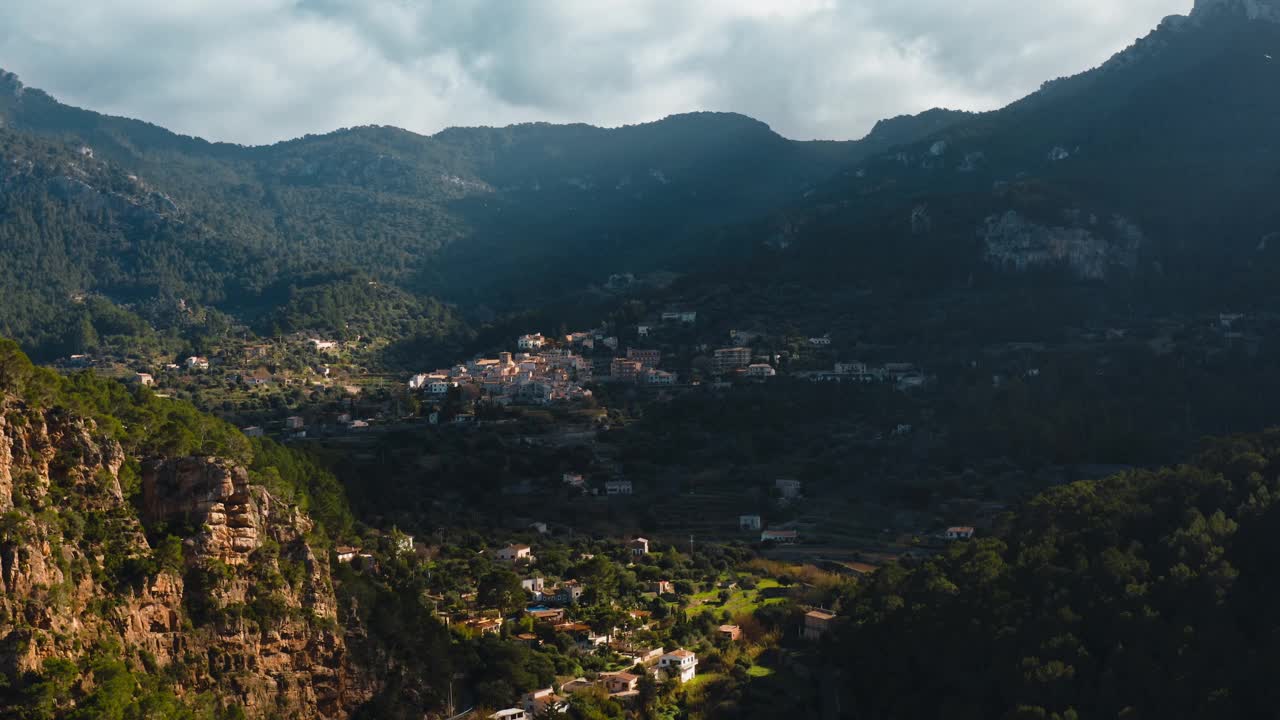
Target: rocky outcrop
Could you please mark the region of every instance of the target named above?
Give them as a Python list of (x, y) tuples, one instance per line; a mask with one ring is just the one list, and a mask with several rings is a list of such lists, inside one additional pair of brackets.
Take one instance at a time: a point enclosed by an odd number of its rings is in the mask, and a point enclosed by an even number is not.
[(1089, 279), (1103, 279), (1114, 269), (1132, 270), (1137, 266), (1138, 254), (1144, 240), (1141, 229), (1118, 215), (1108, 222), (1076, 212), (1068, 212), (1062, 225), (1048, 225), (1035, 222), (1014, 210), (1001, 214), (988, 217), (977, 231), (984, 243), (986, 261), (1001, 268), (1017, 271), (1056, 266), (1066, 267), (1078, 277)]
[[(253, 552), (259, 548), (267, 528), (271, 525), (271, 497), (263, 488), (249, 486), (247, 470), (216, 458), (183, 458), (176, 460), (150, 462), (144, 469), (142, 484), (144, 515), (148, 523), (165, 523), (196, 528), (197, 534), (190, 539), (197, 557), (216, 560), (231, 566), (247, 565)], [(289, 518), (298, 524), (293, 537), (305, 535), (311, 529), (309, 521)]]
[[(120, 472), (127, 459), (119, 444), (99, 437), (92, 422), (0, 401), (0, 620), (0, 676), (39, 670), (47, 657), (77, 660), (104, 640), (115, 642), (136, 664), (153, 663), (174, 680), (179, 696), (209, 692), (241, 706), (249, 717), (343, 718), (369, 694), (349, 662), (327, 563), (316, 556), (307, 542), (314, 523), (294, 506), (277, 502), (266, 489), (252, 483), (245, 468), (218, 458), (181, 458), (143, 463), (140, 513), (121, 492)], [(147, 529), (153, 537), (176, 535), (182, 543), (181, 567), (157, 567)]]

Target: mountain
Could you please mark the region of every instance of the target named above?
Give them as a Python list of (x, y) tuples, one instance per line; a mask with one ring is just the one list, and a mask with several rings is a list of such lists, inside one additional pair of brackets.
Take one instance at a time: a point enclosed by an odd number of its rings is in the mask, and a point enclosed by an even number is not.
[(19, 280), (9, 283), (4, 293), (29, 309), (20, 317), (0, 317), (0, 328), (37, 345), (56, 345), (58, 338), (37, 334), (54, 326), (68, 297), (97, 292), (117, 302), (136, 303), (163, 296), (212, 305), (246, 318), (276, 307), (274, 299), (289, 284), (309, 284), (308, 276), (354, 267), (419, 294), (499, 307), (541, 296), (562, 296), (618, 273), (667, 269), (701, 250), (684, 242), (698, 230), (751, 217), (792, 198), (851, 162), (945, 122), (952, 114), (934, 111), (926, 124), (892, 123), (859, 143), (797, 142), (784, 139), (759, 122), (733, 114), (697, 113), (620, 129), (532, 124), (501, 128), (453, 128), (429, 137), (387, 127), (352, 128), (263, 147), (244, 147), (176, 135), (153, 125), (69, 107), (7, 75), (0, 76), (0, 151), (6, 172), (0, 185), (0, 211), (6, 219), (2, 251), (18, 259)]
[[(728, 317), (750, 320), (789, 297), (788, 313), (805, 317), (819, 330), (868, 296), (906, 327), (945, 315), (947, 325), (999, 336), (1032, 335), (1052, 320), (1095, 325), (1126, 311), (1264, 308), (1278, 299), (1272, 278), (1280, 266), (1280, 211), (1271, 200), (1280, 184), (1274, 161), (1280, 102), (1273, 92), (1280, 27), (1271, 0), (1201, 0), (1189, 17), (1174, 17), (1097, 69), (1046, 83), (1039, 91), (1000, 110), (978, 114), (935, 110), (882, 122), (857, 142), (794, 142), (739, 114), (696, 113), (618, 129), (530, 124), (499, 128), (453, 128), (428, 137), (388, 127), (357, 127), (257, 148), (183, 137), (143, 122), (71, 108), (7, 75), (0, 77), (0, 249), (15, 267), (0, 283), (0, 328), (44, 356), (83, 350), (88, 340), (157, 325), (192, 337), (225, 325), (218, 312), (265, 332), (302, 326), (318, 315), (287, 306), (311, 296), (350, 296), (349, 279), (361, 274), (413, 295), (437, 321), (414, 332), (427, 342), (458, 343), (463, 317), (526, 311), (554, 301), (613, 300), (599, 289), (615, 274), (659, 288), (684, 275), (668, 297), (715, 304)], [(377, 328), (406, 324), (360, 309)], [(198, 322), (174, 308), (215, 309)], [(334, 327), (331, 303), (323, 327)]]
[[(1280, 209), (1271, 201), (1280, 189), (1275, 128), (1280, 120), (1280, 97), (1271, 91), (1280, 76), (1280, 25), (1275, 3), (1247, 0), (1200, 2), (1189, 17), (1175, 16), (1097, 69), (1046, 83), (1039, 91), (1000, 110), (971, 116), (853, 165), (765, 223), (738, 228), (738, 251), (754, 244), (759, 272), (747, 276), (754, 283), (803, 282), (822, 294), (839, 287), (858, 287), (906, 297), (974, 296), (1031, 281), (1040, 297), (1049, 298), (1053, 288), (1091, 288), (1071, 301), (1096, 322), (1107, 316), (1095, 304), (1104, 301), (1112, 310), (1156, 307), (1198, 310), (1272, 307), (1279, 297), (1272, 279), (1280, 268)], [(983, 315), (1010, 299), (1007, 294), (984, 304)]]

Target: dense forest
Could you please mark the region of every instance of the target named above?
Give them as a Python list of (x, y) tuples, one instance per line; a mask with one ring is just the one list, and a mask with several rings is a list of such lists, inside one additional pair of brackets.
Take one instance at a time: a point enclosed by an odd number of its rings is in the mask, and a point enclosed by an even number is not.
[(1277, 591), (1271, 570), (1278, 549), (1274, 540), (1280, 484), (1280, 432), (1205, 441), (1202, 451), (1186, 465), (1072, 484), (1049, 490), (1006, 516), (987, 538), (954, 544), (946, 553), (925, 561), (888, 566), (833, 602), (846, 621), (805, 670), (720, 689), (721, 717), (777, 717), (784, 711), (806, 717), (915, 718), (1258, 717), (1271, 715), (1276, 693), (1268, 672), (1277, 660), (1277, 629), (1268, 608)]

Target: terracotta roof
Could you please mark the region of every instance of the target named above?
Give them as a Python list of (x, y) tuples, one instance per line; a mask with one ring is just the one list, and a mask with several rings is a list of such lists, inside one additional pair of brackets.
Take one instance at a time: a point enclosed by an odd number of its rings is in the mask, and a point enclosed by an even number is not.
[(815, 610), (806, 613), (806, 617), (823, 620), (825, 621), (833, 619), (838, 616), (828, 612)]

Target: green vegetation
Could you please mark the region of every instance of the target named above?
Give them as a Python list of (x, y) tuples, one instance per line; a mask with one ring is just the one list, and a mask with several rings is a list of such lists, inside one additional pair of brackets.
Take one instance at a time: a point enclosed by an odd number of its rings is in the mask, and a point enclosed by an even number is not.
[[(1278, 655), (1276, 622), (1267, 610), (1277, 592), (1272, 571), (1280, 492), (1280, 431), (1213, 441), (1188, 465), (1157, 471), (1137, 471), (1099, 481), (1076, 483), (1048, 491), (1008, 518), (992, 537), (954, 545), (943, 554), (918, 564), (886, 567), (865, 584), (836, 600), (848, 622), (814, 659), (836, 683), (842, 707), (857, 707), (863, 717), (1047, 718), (1148, 716), (1183, 717), (1246, 717), (1271, 713), (1273, 685), (1265, 670)], [(816, 713), (821, 702), (816, 683), (794, 694), (797, 713)], [(770, 717), (769, 713), (743, 705), (741, 717)], [(756, 691), (766, 693), (783, 679), (767, 678)]]
[[(118, 659), (119, 648), (104, 647), (79, 664), (56, 658), (45, 660), (42, 671), (22, 679), (23, 689), (19, 697), (0, 712), (5, 717), (14, 720), (245, 720), (242, 708), (222, 704), (208, 694), (180, 701), (168, 688), (163, 677), (156, 676), (143, 667), (129, 665)], [(0, 688), (0, 699), (5, 692)]]

